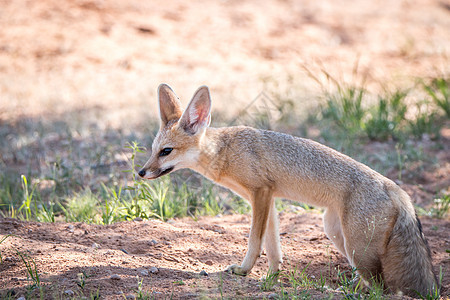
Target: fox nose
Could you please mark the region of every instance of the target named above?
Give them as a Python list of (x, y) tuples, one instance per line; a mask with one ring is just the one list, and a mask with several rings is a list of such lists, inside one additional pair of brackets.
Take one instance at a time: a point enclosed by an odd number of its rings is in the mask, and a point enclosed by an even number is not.
[(139, 171), (138, 174), (139, 176), (144, 177), (146, 173), (146, 170), (143, 169)]

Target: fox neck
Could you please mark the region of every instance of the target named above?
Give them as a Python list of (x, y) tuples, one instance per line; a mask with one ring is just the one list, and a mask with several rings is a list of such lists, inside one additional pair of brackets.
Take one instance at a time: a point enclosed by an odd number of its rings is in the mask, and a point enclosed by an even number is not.
[(218, 181), (219, 180), (222, 167), (225, 157), (221, 156), (224, 149), (223, 128), (211, 128), (207, 127), (201, 136), (200, 135), (198, 150), (199, 148), (198, 160), (195, 165), (190, 166), (190, 168), (208, 178), (214, 181)]

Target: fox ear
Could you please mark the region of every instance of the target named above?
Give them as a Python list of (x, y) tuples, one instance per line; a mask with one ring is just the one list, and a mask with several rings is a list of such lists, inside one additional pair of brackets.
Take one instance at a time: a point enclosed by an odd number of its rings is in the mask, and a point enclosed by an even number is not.
[(169, 121), (177, 120), (182, 116), (181, 104), (178, 98), (172, 89), (166, 84), (161, 84), (158, 88), (158, 93), (160, 113), (161, 123), (161, 127), (165, 127)]
[(201, 86), (195, 93), (192, 99), (183, 114), (180, 120), (180, 126), (188, 133), (193, 135), (200, 131), (200, 130), (209, 126), (211, 119), (210, 113), (211, 109), (211, 100), (209, 90), (207, 86)]

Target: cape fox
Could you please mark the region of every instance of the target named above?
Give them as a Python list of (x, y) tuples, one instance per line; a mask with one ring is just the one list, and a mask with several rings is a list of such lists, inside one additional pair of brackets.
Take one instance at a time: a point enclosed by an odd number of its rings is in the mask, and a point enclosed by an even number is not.
[(154, 179), (182, 168), (190, 168), (217, 183), (232, 190), (249, 201), (252, 207), (252, 220), (247, 252), (241, 265), (232, 265), (226, 270), (239, 275), (245, 275), (250, 272), (261, 252), (264, 242), (270, 270), (276, 273), (282, 262), (277, 213), (274, 202), (275, 196), (326, 208), (323, 219), (326, 234), (364, 280), (381, 280), (391, 292), (400, 292), (413, 296), (429, 294), (437, 290), (438, 286), (433, 270), (428, 246), (409, 196), (398, 185), (375, 171), (345, 155), (314, 141), (271, 131), (261, 130), (243, 126), (219, 128), (210, 128), (211, 101), (208, 87), (202, 86), (197, 90), (184, 112), (176, 95), (168, 85), (162, 83), (158, 89), (160, 116), (160, 129), (153, 142), (151, 156), (139, 173), (142, 178)]

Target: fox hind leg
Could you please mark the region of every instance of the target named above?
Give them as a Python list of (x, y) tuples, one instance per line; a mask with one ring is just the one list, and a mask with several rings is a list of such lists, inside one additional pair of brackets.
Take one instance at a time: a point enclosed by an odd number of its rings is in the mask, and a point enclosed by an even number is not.
[(360, 279), (360, 275), (363, 275), (363, 281), (366, 286), (368, 286), (368, 282), (364, 278), (370, 278), (372, 272), (377, 272), (379, 269), (379, 263), (372, 261), (366, 261), (367, 257), (363, 254), (361, 259), (352, 249), (354, 249), (353, 244), (352, 238), (348, 236), (345, 238), (340, 218), (338, 214), (335, 210), (327, 209), (324, 214), (324, 228), (325, 232), (342, 255), (344, 255), (353, 267), (357, 269), (356, 277), (352, 281), (354, 286), (356, 286)]
[[(352, 266), (352, 267), (356, 269), (357, 274), (361, 276), (365, 285), (370, 287), (370, 283), (378, 283), (382, 282), (382, 266), (379, 254), (379, 249), (382, 249), (380, 237), (382, 237), (385, 231), (380, 226), (379, 230), (374, 230), (367, 226), (366, 230), (362, 229), (366, 234), (358, 235), (351, 231), (343, 227), (344, 237), (344, 244), (347, 256), (347, 258)], [(369, 232), (373, 230), (373, 233)]]

